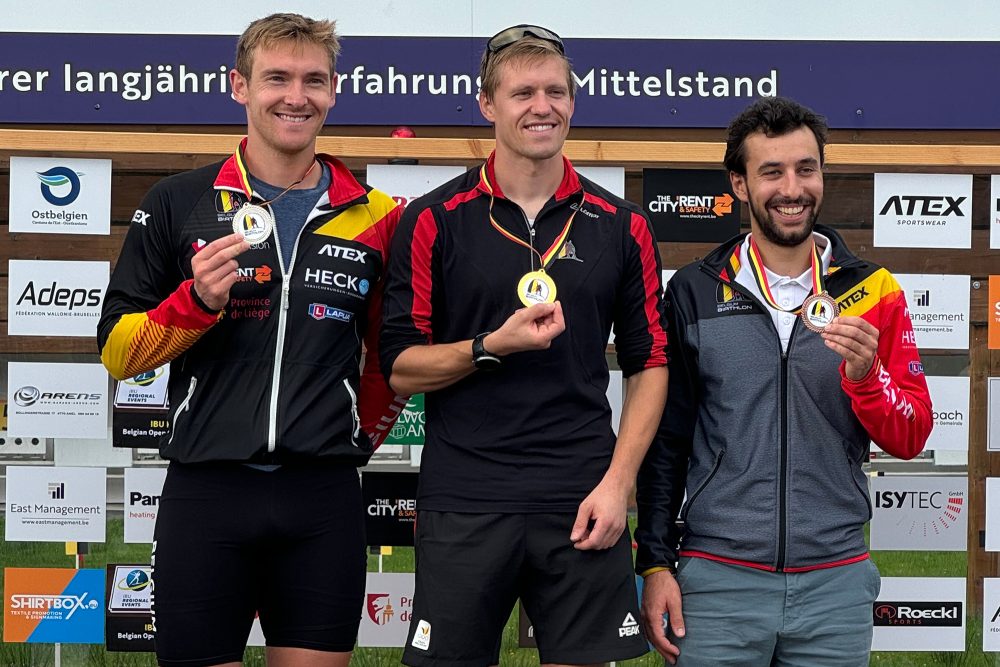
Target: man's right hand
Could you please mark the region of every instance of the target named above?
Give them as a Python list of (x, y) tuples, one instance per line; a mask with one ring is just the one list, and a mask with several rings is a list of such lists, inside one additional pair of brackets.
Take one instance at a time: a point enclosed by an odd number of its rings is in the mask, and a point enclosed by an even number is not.
[(222, 310), (228, 303), (230, 289), (237, 279), (237, 270), (239, 266), (235, 258), (250, 248), (250, 244), (238, 232), (215, 240), (205, 246), (195, 254), (191, 261), (195, 292), (205, 305), (214, 310)]
[(517, 352), (548, 349), (552, 341), (566, 329), (560, 301), (552, 303), (535, 304), (531, 306), (517, 311), (510, 316), (499, 329), (489, 334), (483, 341), (484, 348), (492, 354), (503, 356)]
[(673, 575), (666, 569), (646, 576), (643, 583), (642, 616), (647, 639), (652, 643), (654, 647), (671, 665), (675, 664), (681, 650), (667, 639), (663, 625), (663, 614), (667, 612), (670, 628), (675, 636), (683, 638), (685, 631), (682, 610), (681, 591)]

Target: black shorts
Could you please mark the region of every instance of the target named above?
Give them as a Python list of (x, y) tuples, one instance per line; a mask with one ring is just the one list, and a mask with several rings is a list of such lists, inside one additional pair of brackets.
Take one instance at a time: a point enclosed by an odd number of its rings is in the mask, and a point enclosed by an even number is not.
[(576, 514), (483, 514), (419, 511), (416, 529), (416, 578), (413, 613), (402, 663), (416, 667), (446, 666), (461, 667), (483, 667), (496, 663), (501, 634), (518, 597), (533, 625), (542, 663), (588, 664), (633, 658), (646, 654), (648, 647), (642, 632), (628, 530), (610, 550), (582, 551), (575, 549), (569, 538)]
[(152, 604), (156, 652), (161, 666), (198, 667), (242, 660), (254, 616), (258, 612), (268, 646), (301, 648), (337, 652), (353, 650), (363, 606), (367, 562), (362, 501), (357, 469), (350, 467), (322, 465), (285, 466), (269, 472), (238, 464), (188, 466), (170, 463), (160, 502), (153, 544)]

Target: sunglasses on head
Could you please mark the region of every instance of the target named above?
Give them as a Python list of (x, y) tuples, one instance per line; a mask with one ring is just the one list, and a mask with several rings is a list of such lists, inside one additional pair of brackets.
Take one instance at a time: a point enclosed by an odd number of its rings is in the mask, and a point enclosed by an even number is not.
[(565, 55), (564, 46), (560, 37), (555, 33), (542, 27), (522, 24), (508, 28), (494, 35), (487, 43), (487, 50), (490, 55), (495, 54), (507, 47), (529, 36), (544, 40), (553, 44), (561, 54)]

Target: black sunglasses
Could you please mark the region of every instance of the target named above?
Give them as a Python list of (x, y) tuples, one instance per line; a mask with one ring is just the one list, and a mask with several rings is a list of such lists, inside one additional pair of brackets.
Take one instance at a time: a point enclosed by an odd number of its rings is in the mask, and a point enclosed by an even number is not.
[(555, 33), (542, 27), (524, 24), (505, 29), (493, 36), (487, 43), (487, 52), (494, 55), (507, 47), (529, 36), (544, 40), (553, 44), (561, 54), (565, 55), (564, 45), (561, 38)]

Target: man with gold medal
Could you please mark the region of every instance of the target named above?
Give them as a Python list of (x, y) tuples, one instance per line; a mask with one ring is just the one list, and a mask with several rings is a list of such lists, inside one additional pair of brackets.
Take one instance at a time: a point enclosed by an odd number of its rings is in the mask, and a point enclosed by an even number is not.
[[(496, 149), (486, 163), (408, 205), (392, 247), (382, 338), (382, 367), (395, 391), (407, 394), (426, 392), (426, 438), (418, 499), (414, 609), (403, 662), (409, 665), (488, 665), (497, 663), (501, 632), (519, 597), (532, 621), (543, 664), (595, 664), (642, 655), (647, 649), (639, 621), (625, 512), (638, 466), (656, 429), (666, 392), (665, 337), (660, 291), (660, 263), (650, 225), (640, 210), (580, 176), (561, 152), (574, 108), (574, 82), (561, 38), (547, 28), (518, 25), (490, 38), (482, 60), (480, 110), (495, 127)], [(617, 356), (628, 390), (617, 437), (612, 429), (605, 347), (613, 323)]]
[(731, 239), (673, 276), (665, 298), (671, 348), (669, 397), (660, 428), (639, 474), (636, 570), (644, 576), (643, 613), (648, 638), (669, 663), (689, 667), (798, 665), (840, 667), (868, 666), (872, 632), (872, 605), (879, 591), (879, 574), (867, 554), (863, 528), (871, 513), (863, 465), (872, 441), (894, 456), (910, 459), (921, 451), (932, 427), (930, 400), (902, 289), (888, 270), (854, 256), (834, 229), (816, 224), (823, 201), (823, 150), (827, 128), (821, 117), (791, 100), (767, 97), (752, 104), (729, 125), (725, 163), (736, 196), (750, 208), (751, 233)]

